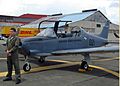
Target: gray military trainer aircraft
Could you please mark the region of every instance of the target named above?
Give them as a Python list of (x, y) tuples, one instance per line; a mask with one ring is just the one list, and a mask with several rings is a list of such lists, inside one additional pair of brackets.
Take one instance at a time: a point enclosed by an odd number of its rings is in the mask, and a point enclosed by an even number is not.
[(26, 58), (26, 63), (23, 67), (24, 71), (30, 71), (31, 67), (27, 60), (30, 57), (39, 57), (39, 60), (41, 63), (45, 61), (45, 57), (49, 56), (58, 55), (65, 55), (76, 54), (80, 54), (84, 56), (84, 60), (83, 58), (80, 68), (83, 69), (88, 70), (90, 62), (90, 55), (91, 53), (106, 52), (118, 52), (119, 50), (118, 46), (104, 46), (108, 44), (107, 37), (108, 39), (108, 34), (110, 22), (108, 20), (104, 26), (102, 32), (98, 35), (97, 36), (86, 32), (83, 28), (80, 28), (76, 30), (73, 29), (71, 32), (67, 33), (68, 32), (62, 33), (58, 33), (59, 27), (59, 23), (61, 22), (65, 22), (65, 24), (68, 24), (66, 23), (71, 21), (61, 21), (62, 20), (54, 21), (50, 21), (46, 20), (41, 22), (40, 21), (40, 25), (42, 22), (55, 22), (54, 27), (52, 28), (47, 28), (40, 32), (37, 36), (33, 37), (27, 38), (22, 39), (21, 51), (20, 53), (24, 55)]

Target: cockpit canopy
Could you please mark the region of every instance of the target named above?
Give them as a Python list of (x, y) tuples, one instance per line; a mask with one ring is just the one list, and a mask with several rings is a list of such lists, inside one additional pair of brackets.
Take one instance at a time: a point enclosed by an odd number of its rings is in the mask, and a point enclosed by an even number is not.
[(72, 29), (70, 33), (63, 31), (58, 30), (57, 33), (57, 35), (55, 32), (53, 28), (47, 28), (42, 31), (35, 36), (39, 37), (43, 37), (54, 38), (58, 38), (71, 37), (76, 37), (81, 35), (82, 28), (76, 27), (72, 28)]
[(47, 28), (45, 29), (39, 33), (38, 32), (37, 36), (42, 37), (57, 37), (53, 29), (54, 28)]

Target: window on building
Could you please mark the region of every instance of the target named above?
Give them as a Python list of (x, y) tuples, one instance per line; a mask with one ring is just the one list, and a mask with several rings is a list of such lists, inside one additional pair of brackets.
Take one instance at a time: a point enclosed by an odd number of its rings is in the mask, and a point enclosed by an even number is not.
[(96, 24), (96, 27), (100, 28), (101, 26), (101, 24)]

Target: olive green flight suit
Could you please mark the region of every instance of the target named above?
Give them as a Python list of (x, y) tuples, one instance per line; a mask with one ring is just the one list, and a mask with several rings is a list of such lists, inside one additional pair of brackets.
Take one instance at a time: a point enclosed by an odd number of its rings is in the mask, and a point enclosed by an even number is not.
[(8, 37), (6, 44), (7, 44), (7, 50), (11, 50), (10, 54), (12, 55), (7, 55), (7, 61), (8, 73), (6, 77), (11, 77), (12, 75), (13, 65), (15, 70), (16, 79), (19, 79), (20, 77), (20, 73), (19, 62), (18, 53), (19, 45), (19, 41), (20, 39), (16, 36), (12, 36)]

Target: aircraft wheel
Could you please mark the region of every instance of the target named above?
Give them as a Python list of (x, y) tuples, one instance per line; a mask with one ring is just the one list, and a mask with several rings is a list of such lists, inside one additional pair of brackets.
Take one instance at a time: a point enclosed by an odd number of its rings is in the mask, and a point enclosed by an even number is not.
[(45, 57), (40, 57), (39, 61), (40, 63), (44, 63), (45, 61)]
[(26, 73), (27, 72), (31, 70), (31, 67), (29, 63), (27, 62), (26, 62), (23, 67), (23, 69)]
[(82, 61), (80, 68), (83, 69), (88, 70), (89, 66), (86, 61)]

